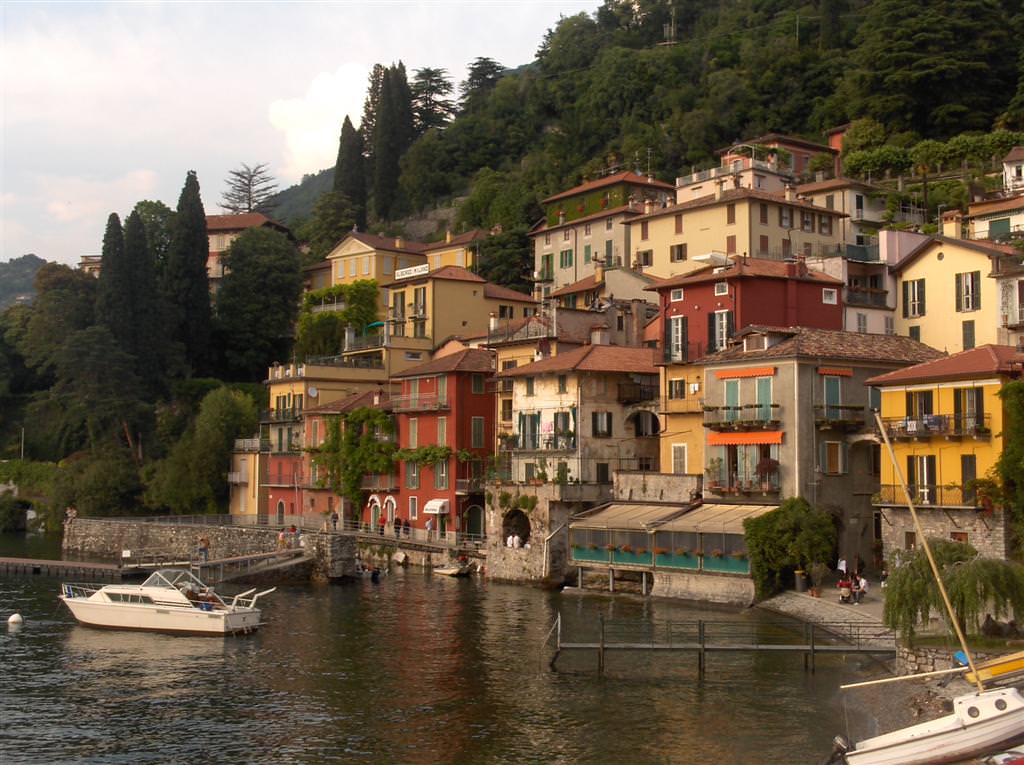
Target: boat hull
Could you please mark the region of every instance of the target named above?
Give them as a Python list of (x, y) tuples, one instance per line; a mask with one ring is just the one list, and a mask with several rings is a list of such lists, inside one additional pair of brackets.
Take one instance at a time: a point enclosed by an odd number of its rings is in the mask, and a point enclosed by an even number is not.
[(958, 697), (954, 702), (954, 714), (860, 742), (854, 750), (845, 753), (844, 759), (847, 765), (945, 765), (973, 757), (989, 754), (1002, 748), (1024, 740), (1024, 698), (1016, 689), (1000, 689)]
[(213, 636), (251, 632), (258, 628), (260, 621), (260, 611), (256, 609), (219, 610), (207, 611), (192, 608), (148, 606), (96, 602), (81, 598), (60, 597), (77, 621), (86, 626), (109, 629), (137, 630), (167, 633)]

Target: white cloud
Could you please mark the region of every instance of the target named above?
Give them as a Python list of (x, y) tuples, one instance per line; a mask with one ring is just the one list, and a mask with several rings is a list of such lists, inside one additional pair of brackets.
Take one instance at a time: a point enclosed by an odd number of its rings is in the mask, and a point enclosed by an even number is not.
[(102, 180), (74, 177), (40, 176), (37, 180), (37, 192), (34, 196), (37, 203), (45, 203), (45, 211), (60, 223), (69, 223), (105, 219), (111, 212), (118, 211), (122, 216), (126, 215), (138, 200), (151, 196), (156, 188), (157, 174), (151, 170), (139, 169), (110, 180)]
[(346, 114), (358, 128), (370, 66), (358, 63), (346, 63), (333, 72), (321, 72), (314, 77), (303, 96), (274, 100), (269, 104), (268, 115), (271, 125), (283, 133), (285, 143), (284, 160), (277, 173), (284, 179), (296, 181), (313, 168), (319, 169), (333, 165), (336, 157), (341, 126)]

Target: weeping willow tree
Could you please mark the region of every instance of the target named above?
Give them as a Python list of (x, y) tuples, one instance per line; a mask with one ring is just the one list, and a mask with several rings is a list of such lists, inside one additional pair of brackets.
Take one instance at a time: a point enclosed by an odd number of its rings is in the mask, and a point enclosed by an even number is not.
[[(1024, 565), (1000, 559), (982, 557), (971, 545), (942, 539), (929, 539), (930, 545), (957, 619), (965, 633), (977, 633), (981, 617), (987, 613), (999, 619), (1012, 613), (1024, 614)], [(946, 617), (940, 593), (923, 549), (919, 549), (892, 572), (888, 580), (883, 621), (910, 641), (920, 626), (927, 625), (934, 611)]]

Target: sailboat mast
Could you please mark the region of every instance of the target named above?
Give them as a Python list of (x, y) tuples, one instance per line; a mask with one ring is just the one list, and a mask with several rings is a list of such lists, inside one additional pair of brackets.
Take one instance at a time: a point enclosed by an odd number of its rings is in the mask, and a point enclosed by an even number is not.
[(984, 687), (978, 675), (974, 660), (968, 647), (967, 642), (951, 604), (943, 581), (926, 536), (921, 525), (902, 471), (897, 461), (890, 441), (878, 411), (874, 411), (876, 423), (886, 448), (896, 476), (907, 503), (914, 525), (917, 536), (920, 539), (951, 623), (966, 657), (979, 692), (984, 692)]

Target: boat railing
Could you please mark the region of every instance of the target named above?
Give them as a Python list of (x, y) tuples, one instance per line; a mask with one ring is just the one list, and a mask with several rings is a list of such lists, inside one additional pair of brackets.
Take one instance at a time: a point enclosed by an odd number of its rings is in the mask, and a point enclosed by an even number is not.
[(62, 594), (67, 598), (88, 598), (99, 590), (102, 585), (62, 583)]
[(255, 588), (245, 591), (234, 596), (228, 605), (231, 609), (240, 608), (254, 608), (258, 599), (262, 597), (270, 594), (276, 590), (276, 587), (257, 592)]

